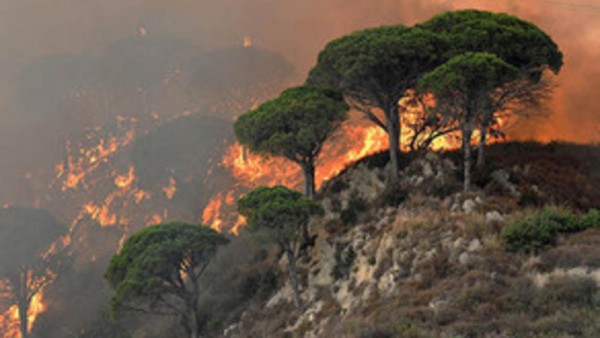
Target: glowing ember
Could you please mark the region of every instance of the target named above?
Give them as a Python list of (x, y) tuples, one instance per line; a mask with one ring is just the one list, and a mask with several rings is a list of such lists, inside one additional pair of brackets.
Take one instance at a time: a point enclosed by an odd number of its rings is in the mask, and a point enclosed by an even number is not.
[(67, 148), (68, 156), (66, 162), (57, 164), (55, 168), (56, 178), (60, 179), (64, 177), (62, 184), (62, 190), (65, 191), (70, 189), (75, 190), (82, 184), (85, 184), (85, 179), (87, 175), (95, 171), (103, 163), (108, 162), (110, 157), (114, 154), (121, 148), (130, 144), (135, 139), (135, 132), (133, 129), (126, 132), (121, 138), (111, 137), (108, 140), (100, 139), (97, 144), (88, 148), (81, 147), (76, 150), (75, 155), (70, 142), (67, 142)]
[(158, 214), (155, 214), (150, 217), (150, 218), (146, 223), (146, 225), (151, 226), (149, 225), (154, 225), (162, 223), (163, 219), (163, 217), (162, 216)]
[(166, 197), (170, 200), (172, 199), (177, 190), (176, 184), (176, 180), (172, 177), (170, 177), (169, 180), (169, 185), (166, 186), (162, 188), (163, 192), (164, 192)]
[(133, 166), (130, 166), (128, 173), (126, 174), (115, 177), (114, 181), (115, 185), (121, 189), (126, 189), (130, 187), (134, 180), (135, 179), (134, 168)]
[(253, 46), (253, 42), (251, 38), (249, 37), (244, 37), (243, 42), (243, 46), (246, 48), (252, 47)]
[(117, 218), (116, 214), (110, 212), (110, 201), (103, 205), (96, 205), (91, 202), (83, 206), (83, 211), (91, 218), (95, 220), (102, 226), (109, 226), (117, 224)]

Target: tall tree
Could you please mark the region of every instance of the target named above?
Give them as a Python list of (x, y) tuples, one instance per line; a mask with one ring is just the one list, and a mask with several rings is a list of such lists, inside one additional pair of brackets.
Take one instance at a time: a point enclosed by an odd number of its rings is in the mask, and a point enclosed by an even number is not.
[(341, 94), (334, 90), (303, 86), (291, 88), (285, 91), (278, 97), (241, 116), (235, 123), (234, 128), (236, 137), (241, 144), (249, 147), (251, 151), (274, 156), (281, 156), (298, 164), (303, 169), (305, 186), (305, 195), (310, 198), (314, 198), (315, 192), (315, 162), (326, 140), (339, 125), (346, 119), (348, 108)]
[(148, 227), (130, 237), (125, 243), (121, 251), (113, 257), (106, 272), (105, 276), (110, 285), (115, 291), (109, 303), (114, 316), (124, 311), (131, 311), (144, 313), (179, 317), (184, 328), (192, 338), (200, 337), (202, 325), (198, 303), (202, 291), (201, 278), (219, 246), (227, 244), (228, 240), (222, 235), (207, 227), (183, 223), (167, 223)]
[(26, 208), (9, 208), (0, 208), (0, 296), (9, 299), (11, 303), (17, 304), (21, 337), (25, 338), (29, 337), (31, 325), (28, 321), (29, 308), (34, 297), (46, 286), (55, 280), (60, 261), (58, 252), (51, 252), (52, 244), (63, 233), (64, 229), (49, 213), (43, 210)]
[(494, 54), (519, 70), (519, 76), (512, 78), (510, 83), (499, 83), (496, 89), (496, 97), (493, 104), (486, 107), (487, 111), (481, 112), (481, 118), (478, 122), (481, 133), (477, 164), (481, 167), (484, 163), (484, 152), (488, 129), (492, 127), (497, 120), (504, 115), (528, 115), (539, 108), (540, 104), (547, 98), (552, 86), (544, 74), (550, 72), (557, 74), (561, 69), (563, 62), (563, 56), (557, 45), (552, 38), (534, 24), (507, 14), (475, 10), (462, 10), (443, 13), (417, 26), (423, 29), (440, 34), (450, 41), (449, 57), (455, 56), (469, 52), (486, 52)]
[(475, 125), (484, 115), (494, 103), (494, 95), (495, 89), (506, 83), (516, 79), (519, 74), (519, 70), (493, 54), (485, 53), (466, 53), (462, 55), (456, 56), (426, 75), (420, 80), (419, 85), (422, 91), (429, 92), (435, 96), (435, 109), (445, 117), (448, 122), (459, 124), (462, 134), (462, 147), (464, 154), (464, 190), (469, 191), (471, 183), (471, 138)]
[(238, 202), (238, 211), (247, 218), (248, 224), (246, 228), (255, 235), (264, 235), (273, 242), (278, 244), (288, 259), (288, 270), (289, 280), (292, 287), (294, 305), (298, 308), (302, 306), (300, 298), (296, 264), (299, 248), (303, 238), (302, 233), (309, 221), (311, 216), (321, 214), (323, 210), (320, 204), (310, 199), (304, 198), (300, 193), (281, 186), (273, 187), (260, 187), (252, 191)]
[(420, 76), (434, 68), (444, 61), (443, 51), (447, 49), (445, 41), (439, 34), (417, 28), (408, 28), (401, 26), (384, 26), (377, 28), (362, 30), (337, 39), (329, 43), (319, 55), (317, 65), (311, 70), (307, 83), (331, 86), (339, 89), (345, 96), (351, 107), (361, 112), (371, 121), (386, 131), (389, 139), (389, 152), (395, 178), (399, 173), (399, 160), (401, 136), (399, 101), (410, 89), (414, 89)]

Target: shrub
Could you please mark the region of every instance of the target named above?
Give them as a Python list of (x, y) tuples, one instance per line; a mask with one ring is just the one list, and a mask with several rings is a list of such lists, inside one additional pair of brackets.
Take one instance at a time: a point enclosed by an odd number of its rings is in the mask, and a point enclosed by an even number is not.
[(358, 215), (363, 212), (367, 211), (368, 207), (366, 201), (356, 194), (353, 194), (350, 198), (347, 208), (342, 211), (340, 216), (342, 221), (345, 225), (354, 225), (358, 220)]
[(346, 250), (339, 248), (336, 250), (335, 257), (336, 263), (332, 270), (332, 276), (335, 280), (348, 278), (350, 274), (350, 270), (353, 263), (356, 258), (356, 254), (351, 246)]
[(416, 338), (420, 338), (430, 336), (430, 334), (424, 329), (413, 323), (409, 323), (405, 324), (401, 324), (396, 328), (397, 337)]
[(550, 221), (545, 222), (541, 219), (536, 217), (532, 217), (522, 220), (512, 220), (502, 232), (501, 237), (507, 249), (506, 250), (527, 253), (535, 253), (547, 247), (555, 244), (557, 239), (557, 231), (558, 225)]
[(596, 229), (600, 229), (600, 210), (596, 209), (590, 209), (587, 214), (582, 217), (579, 223), (579, 227), (583, 229), (587, 229), (591, 228)]
[[(556, 268), (560, 268), (567, 269), (585, 266), (589, 268), (600, 268), (600, 246), (594, 245), (580, 244), (582, 245), (562, 245), (547, 251), (540, 255), (539, 269), (545, 272), (551, 271)], [(585, 233), (581, 235), (588, 235)]]
[(571, 233), (580, 231), (585, 229), (581, 228), (581, 224), (577, 218), (574, 214), (567, 210), (555, 207), (545, 207), (542, 211), (537, 213), (534, 217), (540, 218), (540, 222), (545, 222), (554, 223), (557, 227), (557, 232), (562, 233)]
[(578, 221), (575, 215), (568, 211), (553, 207), (547, 207), (532, 216), (522, 220), (512, 220), (502, 232), (501, 237), (508, 250), (526, 253), (536, 253), (546, 248), (555, 244), (560, 233), (571, 233), (583, 230), (582, 223)]
[(397, 207), (408, 198), (408, 191), (397, 184), (388, 183), (382, 192), (380, 198), (380, 205), (384, 206)]
[(536, 291), (530, 310), (534, 316), (550, 315), (557, 311), (561, 311), (568, 308), (574, 308), (581, 309), (594, 307), (594, 296), (598, 293), (598, 288), (594, 279), (587, 276), (570, 276), (554, 276), (542, 287)]

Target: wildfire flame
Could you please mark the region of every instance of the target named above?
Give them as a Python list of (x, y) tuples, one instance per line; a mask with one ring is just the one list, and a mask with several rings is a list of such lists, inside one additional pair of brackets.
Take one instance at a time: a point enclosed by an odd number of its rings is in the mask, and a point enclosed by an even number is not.
[[(261, 185), (267, 186), (282, 185), (297, 189), (301, 186), (303, 179), (301, 169), (297, 164), (280, 157), (267, 158), (251, 153), (237, 143), (233, 143), (227, 150), (220, 164), (224, 168), (230, 172), (237, 182), (233, 190), (219, 192), (208, 203), (203, 212), (203, 223), (218, 231), (226, 229), (231, 233), (237, 234), (246, 221), (234, 212), (237, 199), (241, 198), (246, 191)], [(350, 164), (355, 162), (369, 155), (388, 149), (388, 137), (386, 132), (378, 126), (358, 124), (350, 122), (342, 126), (331, 139), (325, 144), (316, 164), (315, 182), (318, 189), (325, 181), (334, 177)], [(408, 145), (412, 136), (410, 126), (423, 113), (415, 106), (403, 105), (406, 112), (402, 127), (402, 140), (403, 150), (408, 151)], [(461, 143), (458, 130), (436, 139), (431, 143), (430, 148), (434, 150), (447, 149), (458, 149)], [(473, 134), (472, 141), (475, 145), (479, 140), (480, 133), (476, 130)], [(506, 126), (507, 120), (498, 120), (499, 127)], [(487, 143), (492, 143), (498, 141), (492, 138)], [(401, 101), (400, 105), (406, 104)]]
[(130, 166), (127, 174), (121, 175), (115, 177), (114, 182), (117, 187), (121, 189), (125, 189), (129, 188), (135, 179), (135, 176), (134, 172), (135, 170), (133, 166)]
[[(227, 150), (220, 164), (230, 172), (237, 182), (236, 187), (232, 190), (218, 193), (208, 203), (203, 213), (203, 223), (218, 231), (223, 231), (226, 227), (230, 233), (237, 234), (241, 228), (245, 224), (245, 220), (234, 212), (237, 201), (247, 190), (260, 185), (283, 185), (296, 188), (302, 184), (302, 173), (300, 168), (297, 164), (279, 157), (267, 158), (249, 152), (238, 143), (234, 143)], [(323, 151), (317, 162), (317, 168), (315, 177), (317, 188), (321, 186), (323, 182), (333, 177), (343, 170), (346, 166), (368, 155), (387, 149), (387, 134), (380, 127), (347, 124), (341, 127), (336, 136), (323, 147)], [(221, 209), (227, 209), (226, 213)]]
[(176, 180), (172, 177), (170, 177), (169, 180), (169, 184), (161, 189), (163, 190), (163, 191), (166, 197), (170, 200), (172, 199), (177, 190)]
[[(2, 333), (4, 338), (20, 338), (21, 336), (19, 325), (20, 322), (19, 313), (17, 305), (12, 305), (10, 308), (0, 315), (0, 333)], [(43, 301), (44, 296), (42, 290), (33, 297), (30, 304), (28, 312), (28, 332), (30, 333), (34, 325), (36, 320), (40, 314), (46, 311), (47, 307)]]
[(70, 141), (67, 141), (67, 150), (68, 154), (66, 162), (58, 163), (55, 167), (56, 179), (65, 178), (62, 182), (62, 190), (65, 191), (70, 189), (75, 190), (81, 185), (85, 185), (85, 177), (95, 171), (100, 165), (109, 161), (110, 157), (114, 154), (121, 148), (131, 144), (135, 137), (135, 130), (132, 129), (126, 132), (123, 137), (119, 138), (114, 136), (109, 138), (108, 140), (100, 139), (98, 144), (89, 148), (79, 147), (74, 155)]
[(221, 192), (211, 199), (206, 207), (203, 212), (203, 223), (208, 225), (209, 224), (211, 228), (217, 231), (222, 232), (223, 221), (221, 219), (221, 209), (223, 202), (223, 193)]

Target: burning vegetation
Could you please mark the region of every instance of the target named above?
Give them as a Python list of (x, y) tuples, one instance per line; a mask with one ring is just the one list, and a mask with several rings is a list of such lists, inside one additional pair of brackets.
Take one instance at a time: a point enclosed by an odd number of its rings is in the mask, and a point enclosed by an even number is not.
[[(333, 40), (323, 50), (304, 84), (274, 96), (295, 81), (295, 69), (278, 54), (257, 48), (250, 37), (243, 37), (242, 45), (200, 53), (180, 41), (155, 36), (142, 26), (135, 38), (117, 41), (99, 56), (74, 63), (59, 59), (37, 65), (34, 70), (53, 68), (48, 74), (70, 75), (53, 90), (62, 98), (56, 109), (59, 115), (88, 110), (94, 117), (91, 125), (77, 125), (77, 131), (64, 134), (64, 152), (53, 159), (53, 171), (46, 165), (27, 175), (37, 209), (21, 209), (7, 204), (0, 212), (0, 239), (7, 241), (0, 252), (0, 333), (7, 338), (26, 338), (47, 331), (49, 336), (61, 336), (61, 330), (76, 330), (79, 337), (96, 336), (87, 319), (106, 307), (109, 292), (102, 279), (106, 265), (109, 284), (116, 291), (110, 306), (113, 317), (134, 311), (177, 317), (175, 323), (159, 321), (179, 334), (194, 337), (221, 329), (226, 320), (204, 313), (205, 281), (213, 290), (221, 268), (211, 262), (224, 260), (220, 248), (249, 232), (264, 232), (287, 255), (288, 273), (297, 311), (302, 310), (302, 258), (311, 259), (308, 253), (318, 239), (311, 217), (332, 216), (347, 225), (358, 222), (370, 206), (355, 190), (349, 201), (320, 208), (328, 193), (351, 183), (345, 182), (347, 168), (379, 159), (385, 164), (374, 181), (387, 188), (377, 193), (399, 206), (415, 183), (407, 178), (412, 169), (402, 162), (432, 153), (446, 155), (452, 164), (461, 150), (465, 195), (495, 189), (512, 189), (502, 179), (488, 180), (495, 175), (485, 161), (487, 146), (507, 141), (506, 131), (520, 121), (539, 112), (553, 90), (552, 75), (561, 71), (562, 54), (552, 39), (534, 25), (511, 16), (478, 11), (449, 12), (412, 27), (397, 25), (364, 30)], [(256, 262), (247, 257), (234, 269), (261, 264), (259, 276), (243, 270), (250, 277), (238, 286), (240, 304), (258, 300), (246, 294), (261, 289), (253, 283), (277, 283), (276, 251), (255, 248)], [(517, 197), (541, 203), (554, 187), (539, 183)], [(99, 304), (71, 321), (60, 325), (52, 323), (83, 303)], [(21, 87), (54, 86), (49, 79), (36, 79), (38, 71), (30, 71)], [(101, 337), (144, 328), (134, 323), (123, 328), (106, 318), (111, 333), (100, 333)], [(598, 195), (585, 190), (572, 205), (583, 211)], [(490, 31), (510, 32), (501, 49)], [(86, 287), (104, 290), (83, 301), (76, 292), (89, 292)], [(530, 182), (529, 170), (544, 170), (536, 166), (512, 174)], [(476, 31), (489, 38), (474, 43), (466, 32)], [(144, 285), (146, 278), (161, 278), (161, 285)], [(345, 251), (342, 264), (352, 265), (353, 256)], [(166, 244), (162, 239), (180, 236), (183, 228), (188, 234)], [(92, 81), (83, 75), (71, 77), (70, 73), (96, 74)], [(454, 176), (444, 172), (443, 179), (456, 184)], [(227, 323), (239, 320), (238, 307)], [(33, 99), (31, 109), (40, 109), (39, 102)], [(24, 225), (42, 226), (38, 229), (24, 230)], [(48, 210), (59, 217), (60, 223), (43, 210)], [(275, 194), (265, 193), (264, 187), (273, 187)], [(491, 147), (490, 156), (497, 156), (498, 148)], [(168, 223), (177, 218), (191, 223)], [(455, 189), (452, 184), (433, 190)], [(240, 272), (236, 270), (231, 279), (239, 280)], [(210, 228), (198, 231), (198, 222)], [(343, 268), (340, 276), (352, 275)], [(293, 191), (305, 189), (305, 196)], [(215, 328), (206, 323), (214, 319)]]

